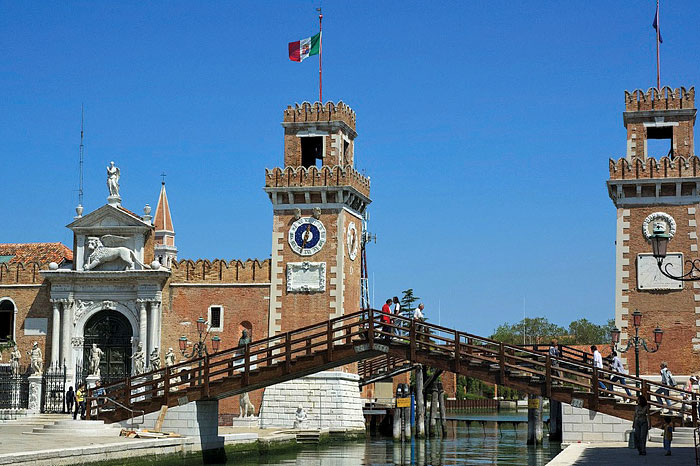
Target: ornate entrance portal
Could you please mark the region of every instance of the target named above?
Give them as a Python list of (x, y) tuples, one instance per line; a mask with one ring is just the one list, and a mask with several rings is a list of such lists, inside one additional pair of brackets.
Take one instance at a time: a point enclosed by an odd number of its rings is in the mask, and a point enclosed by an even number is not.
[(132, 339), (132, 327), (127, 318), (117, 311), (111, 310), (102, 310), (90, 318), (86, 323), (84, 330), (83, 365), (83, 377), (89, 375), (90, 353), (93, 344), (97, 345), (104, 353), (100, 362), (100, 368), (101, 380), (106, 383), (116, 380), (122, 379), (131, 373)]

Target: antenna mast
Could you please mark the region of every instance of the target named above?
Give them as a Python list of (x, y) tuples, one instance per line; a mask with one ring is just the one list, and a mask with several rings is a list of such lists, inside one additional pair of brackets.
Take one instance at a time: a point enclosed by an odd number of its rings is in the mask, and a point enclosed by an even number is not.
[(83, 175), (84, 153), (84, 108), (82, 103), (81, 105), (81, 128), (80, 135), (79, 158), (79, 188), (78, 192), (79, 200), (78, 204), (82, 207), (83, 201)]

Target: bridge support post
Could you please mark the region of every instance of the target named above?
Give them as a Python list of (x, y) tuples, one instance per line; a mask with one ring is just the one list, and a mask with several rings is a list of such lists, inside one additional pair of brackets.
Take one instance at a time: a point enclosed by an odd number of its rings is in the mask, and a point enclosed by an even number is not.
[(561, 402), (555, 400), (549, 399), (549, 440), (562, 441), (562, 406)]
[(433, 383), (431, 397), (430, 405), (429, 428), (429, 436), (432, 437), (436, 436), (437, 430), (436, 426), (437, 422), (438, 410), (439, 403), (438, 388), (436, 383)]
[(416, 408), (416, 438), (425, 438), (425, 404), (423, 390), (423, 366), (418, 364), (414, 372), (414, 378), (416, 382), (415, 386), (416, 388), (415, 398)]
[(541, 445), (543, 442), (543, 407), (542, 409), (543, 401), (543, 396), (530, 396), (528, 399), (528, 428), (527, 445)]
[(441, 434), (444, 438), (447, 434), (446, 409), (445, 400), (446, 396), (442, 386), (442, 382), (438, 380), (438, 397), (440, 405), (439, 406), (439, 413), (441, 429)]
[(395, 407), (393, 411), (393, 426), (392, 433), (394, 441), (400, 441), (402, 437), (401, 420), (403, 408)]

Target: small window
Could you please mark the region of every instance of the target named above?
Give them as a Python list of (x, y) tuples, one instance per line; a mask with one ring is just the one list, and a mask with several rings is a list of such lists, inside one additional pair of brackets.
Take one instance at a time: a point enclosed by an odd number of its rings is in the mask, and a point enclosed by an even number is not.
[(301, 137), (302, 165), (307, 168), (314, 166), (320, 167), (323, 162), (323, 137)]
[(14, 324), (15, 308), (13, 302), (7, 299), (0, 301), (0, 341), (3, 342), (13, 339), (14, 333)]
[(209, 317), (208, 321), (212, 331), (223, 331), (223, 307), (219, 305), (214, 306), (210, 306), (209, 311)]

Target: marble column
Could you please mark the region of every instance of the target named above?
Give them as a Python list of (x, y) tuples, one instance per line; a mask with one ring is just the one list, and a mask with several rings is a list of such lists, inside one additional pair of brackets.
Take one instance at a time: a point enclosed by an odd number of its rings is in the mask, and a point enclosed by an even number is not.
[(72, 308), (71, 303), (65, 301), (61, 304), (63, 309), (62, 316), (62, 332), (61, 353), (60, 362), (64, 362), (68, 365), (72, 365), (71, 350), (71, 325), (72, 319), (71, 312)]
[(153, 300), (150, 304), (150, 312), (151, 316), (150, 323), (150, 340), (149, 355), (157, 346), (160, 350), (163, 349), (159, 347), (158, 336), (158, 331), (160, 326), (159, 317), (159, 303)]
[(60, 308), (59, 310), (60, 303), (57, 301), (52, 301), (53, 308), (52, 321), (51, 353), (51, 364), (54, 365), (59, 362), (60, 352)]
[(146, 353), (146, 366), (148, 366), (147, 327), (147, 315), (146, 308), (147, 302), (143, 300), (138, 301), (140, 307), (139, 318), (139, 341), (141, 342), (143, 349)]

